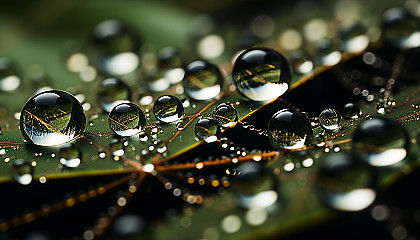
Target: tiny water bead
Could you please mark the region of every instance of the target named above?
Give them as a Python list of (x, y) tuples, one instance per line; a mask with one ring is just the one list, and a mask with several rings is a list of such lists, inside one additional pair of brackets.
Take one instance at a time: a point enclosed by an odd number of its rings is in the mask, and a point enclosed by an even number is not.
[(275, 113), (271, 118), (268, 124), (268, 138), (273, 147), (277, 149), (298, 149), (303, 147), (308, 136), (312, 136), (313, 132), (308, 118), (305, 114), (293, 109), (284, 109)]
[(76, 98), (67, 92), (56, 90), (50, 90), (38, 94), (31, 98), (25, 105), (22, 110), (20, 118), (20, 129), (25, 139), (37, 145), (48, 146), (59, 145), (70, 141), (83, 132), (86, 123), (86, 119), (84, 111), (81, 105)]
[(370, 40), (367, 34), (367, 31), (365, 27), (360, 24), (356, 23), (343, 27), (340, 31), (341, 48), (343, 52), (354, 53), (360, 52), (364, 50), (368, 47)]
[(382, 24), (383, 36), (385, 40), (389, 43), (393, 45), (405, 49), (414, 48), (420, 46), (420, 23), (419, 19), (414, 16), (408, 11), (402, 7), (393, 7), (384, 12), (382, 19)]
[(79, 148), (78, 148), (73, 144), (67, 144), (61, 148), (60, 149), (58, 155), (60, 163), (69, 168), (74, 168), (78, 167), (81, 163), (81, 156), (82, 154)]
[(11, 91), (15, 90), (20, 86), (21, 82), (21, 78), (18, 69), (16, 65), (11, 59), (4, 57), (0, 57), (0, 91), (8, 92)]
[(218, 137), (217, 137), (220, 133), (220, 128), (218, 123), (215, 119), (211, 118), (202, 118), (200, 119), (199, 119), (195, 126), (195, 134), (198, 139), (206, 142), (209, 143), (217, 141)]
[(360, 108), (356, 105), (352, 103), (348, 103), (344, 105), (341, 112), (344, 118), (347, 119), (357, 119), (361, 117), (362, 116), (362, 112)]
[(371, 170), (368, 165), (356, 156), (348, 153), (333, 153), (326, 158), (319, 172), (317, 183), (317, 188), (324, 203), (335, 209), (343, 211), (360, 211), (370, 206), (376, 197), (376, 191), (372, 188), (373, 180)]
[(319, 116), (319, 120), (321, 127), (327, 130), (336, 130), (340, 128), (341, 126), (341, 115), (338, 111), (334, 109), (329, 108), (322, 111)]
[(307, 52), (302, 50), (297, 50), (293, 52), (292, 51), (290, 58), (291, 65), (295, 73), (303, 74), (308, 73), (314, 69), (315, 65), (315, 63), (312, 56)]
[(101, 71), (106, 74), (115, 75), (121, 75), (129, 73), (135, 70), (139, 63), (139, 58), (138, 54), (139, 50), (139, 41), (137, 36), (129, 28), (126, 24), (118, 20), (110, 19), (101, 22), (97, 25), (95, 27), (93, 31), (93, 42), (96, 53), (97, 63)]
[(321, 39), (317, 44), (316, 50), (318, 59), (318, 62), (322, 65), (328, 66), (332, 66), (340, 62), (342, 57), (342, 53), (338, 50), (334, 41), (330, 39)]
[(361, 123), (354, 133), (353, 138), (353, 152), (373, 166), (387, 166), (395, 164), (399, 162), (405, 158), (407, 154), (409, 143), (408, 135), (403, 126), (399, 123), (391, 119), (376, 117)]
[(167, 123), (179, 120), (183, 115), (184, 111), (184, 108), (181, 101), (176, 97), (171, 95), (165, 95), (158, 97), (155, 102), (153, 108), (153, 112), (155, 117), (160, 121)]
[(13, 163), (11, 171), (12, 175), (13, 178), (19, 183), (23, 185), (27, 185), (31, 183), (33, 179), (33, 166), (28, 162), (23, 159), (18, 159), (13, 162)]
[(223, 83), (223, 77), (218, 67), (206, 61), (202, 60), (197, 60), (188, 64), (185, 69), (185, 74), (182, 82), (184, 89), (185, 94), (191, 98), (195, 100), (206, 100), (211, 99), (215, 97), (220, 93)]
[(288, 90), (292, 75), (291, 66), (284, 56), (274, 50), (267, 48), (253, 48), (245, 51), (240, 54), (235, 61), (232, 73), (232, 79), (237, 91), (247, 98), (254, 101), (265, 101), (274, 99), (284, 94)]
[(236, 110), (231, 104), (225, 102), (221, 102), (223, 103), (218, 104), (212, 113), (212, 117), (218, 121), (222, 127), (229, 127), (235, 125), (238, 120), (238, 114)]
[(99, 84), (97, 92), (99, 104), (101, 105), (102, 109), (106, 111), (106, 112), (110, 112), (115, 106), (121, 103), (128, 102), (131, 100), (131, 90), (128, 85), (127, 85), (121, 80), (117, 78), (110, 77), (105, 79)]
[(146, 125), (146, 118), (144, 113), (137, 105), (130, 103), (121, 103), (113, 108), (111, 112), (109, 113), (108, 122), (110, 129), (115, 133), (121, 136), (132, 136), (138, 133), (143, 130)]

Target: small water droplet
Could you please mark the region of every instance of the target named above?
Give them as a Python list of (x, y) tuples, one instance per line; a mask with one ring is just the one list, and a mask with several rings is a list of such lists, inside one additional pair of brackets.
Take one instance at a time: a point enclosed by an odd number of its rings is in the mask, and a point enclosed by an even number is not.
[(184, 78), (182, 82), (184, 89), (185, 94), (191, 98), (195, 100), (206, 100), (211, 99), (215, 97), (220, 93), (223, 82), (223, 78), (219, 69), (217, 66), (203, 60), (197, 60), (188, 64), (185, 69), (185, 73)]
[(110, 144), (109, 147), (109, 149), (113, 155), (119, 157), (124, 155), (125, 151), (124, 141), (120, 139), (113, 139)]
[(392, 120), (384, 118), (373, 118), (360, 124), (354, 133), (353, 138), (353, 152), (368, 162), (371, 166), (386, 166), (398, 163), (406, 157), (409, 144), (409, 141), (407, 133), (401, 124)]
[(317, 55), (319, 63), (326, 66), (332, 66), (340, 62), (341, 60), (342, 55), (340, 51), (338, 51), (332, 39), (323, 39), (318, 43), (317, 48)]
[(0, 57), (0, 91), (8, 92), (16, 90), (20, 85), (21, 83), (21, 78), (16, 65), (11, 59), (4, 57)]
[(107, 78), (102, 81), (98, 87), (98, 91), (97, 91), (99, 103), (105, 112), (110, 112), (115, 106), (121, 103), (128, 102), (131, 100), (131, 90), (121, 79), (110, 77), (112, 78)]
[(142, 131), (139, 133), (139, 137), (140, 141), (145, 142), (148, 140), (148, 136), (146, 132)]
[(11, 171), (13, 178), (19, 183), (23, 185), (27, 185), (31, 183), (33, 179), (33, 166), (28, 162), (22, 159), (18, 159), (13, 162), (13, 165)]
[(68, 93), (56, 90), (52, 90), (40, 93), (31, 98), (24, 106), (20, 119), (20, 129), (25, 139), (37, 145), (46, 146), (50, 146), (62, 144), (72, 140), (84, 130), (86, 122), (85, 114), (82, 107), (75, 97)]
[(160, 121), (168, 123), (171, 122), (179, 120), (182, 116), (184, 112), (184, 108), (181, 102), (177, 97), (170, 95), (163, 95), (158, 98), (154, 103), (153, 112), (156, 118)]
[(164, 75), (166, 79), (167, 79), (169, 83), (174, 84), (179, 83), (183, 79), (185, 72), (182, 66), (183, 63), (181, 54), (180, 52), (177, 48), (169, 46), (164, 48), (159, 51), (158, 56), (158, 67), (160, 71), (164, 72)]
[(195, 126), (195, 134), (198, 139), (203, 140), (208, 143), (209, 143), (213, 142), (217, 140), (217, 137), (220, 133), (220, 129), (218, 123), (215, 119), (211, 118), (203, 118), (199, 120), (198, 121)]
[(296, 149), (301, 148), (304, 146), (307, 136), (313, 135), (312, 129), (308, 119), (306, 115), (296, 110), (292, 109), (283, 109), (274, 114), (271, 118), (268, 125), (268, 138), (273, 147), (277, 149)]
[(360, 52), (364, 50), (368, 47), (370, 41), (365, 27), (358, 23), (356, 23), (343, 27), (340, 31), (340, 35), (339, 39), (341, 40), (341, 48), (344, 52), (355, 53)]
[(319, 120), (321, 127), (327, 130), (336, 130), (340, 128), (341, 126), (341, 115), (338, 111), (334, 109), (329, 108), (322, 111), (319, 116)]
[(221, 102), (223, 103), (218, 104), (212, 113), (212, 117), (216, 119), (221, 125), (223, 127), (229, 127), (235, 125), (238, 120), (238, 114), (236, 110), (231, 104), (225, 102)]
[(313, 70), (313, 69), (315, 65), (313, 58), (308, 52), (301, 50), (297, 50), (291, 53), (290, 61), (292, 66), (295, 73), (303, 74), (308, 73)]
[(384, 99), (378, 99), (378, 101), (376, 105), (376, 112), (379, 114), (385, 114), (386, 110), (384, 101), (382, 100)]
[(81, 152), (76, 146), (72, 144), (68, 144), (68, 145), (63, 146), (59, 151), (58, 155), (60, 163), (69, 168), (74, 168), (78, 167), (81, 163)]
[(383, 36), (386, 41), (391, 44), (398, 47), (405, 49), (419, 47), (420, 45), (420, 24), (417, 18), (404, 8), (402, 7), (393, 7), (384, 12), (382, 19), (382, 24)]
[(132, 136), (138, 133), (143, 130), (146, 124), (146, 120), (144, 112), (136, 105), (131, 103), (121, 103), (113, 108), (109, 115), (108, 122), (110, 129), (120, 136)]
[(342, 111), (343, 117), (347, 119), (357, 119), (361, 117), (362, 115), (361, 109), (356, 105), (355, 105), (352, 103), (348, 103), (344, 105)]
[(267, 48), (255, 48), (244, 51), (240, 54), (235, 61), (232, 73), (232, 80), (238, 92), (249, 99), (256, 101), (267, 101), (278, 97), (284, 94), (288, 90), (291, 79), (291, 67), (290, 65), (284, 56), (274, 50)]

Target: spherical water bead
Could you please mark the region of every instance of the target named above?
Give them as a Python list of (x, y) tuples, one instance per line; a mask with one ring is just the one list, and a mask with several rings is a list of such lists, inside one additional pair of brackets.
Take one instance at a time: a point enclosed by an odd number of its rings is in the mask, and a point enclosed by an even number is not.
[(188, 64), (185, 69), (185, 74), (182, 82), (184, 89), (185, 94), (191, 98), (195, 100), (206, 100), (211, 99), (215, 97), (220, 93), (223, 82), (223, 77), (218, 67), (206, 61), (202, 60), (197, 60)]
[(69, 168), (74, 168), (78, 167), (81, 163), (81, 156), (82, 154), (79, 148), (72, 144), (67, 144), (60, 149), (58, 155), (60, 163)]
[(93, 31), (93, 42), (96, 53), (97, 63), (100, 70), (106, 74), (115, 75), (121, 75), (129, 73), (135, 70), (139, 63), (139, 58), (138, 54), (139, 50), (139, 40), (135, 33), (125, 24), (118, 20), (110, 19), (101, 22), (97, 25), (95, 27)]
[(169, 46), (164, 48), (159, 51), (158, 56), (158, 66), (159, 70), (164, 72), (164, 76), (171, 84), (175, 84), (181, 81), (182, 81), (183, 77), (184, 77), (185, 71), (182, 67), (183, 63), (182, 57), (180, 52), (177, 48)]
[(322, 39), (317, 45), (316, 49), (317, 53), (318, 60), (321, 65), (329, 66), (333, 66), (341, 61), (342, 54), (341, 53), (337, 48), (334, 41), (330, 39)]
[(11, 91), (15, 90), (20, 86), (21, 82), (21, 78), (18, 69), (16, 65), (11, 59), (4, 57), (0, 57), (0, 91), (8, 92)]
[(348, 26), (343, 27), (340, 31), (341, 49), (343, 52), (354, 53), (360, 52), (364, 50), (368, 47), (370, 41), (367, 32), (366, 28), (360, 24), (356, 23), (353, 24)]
[(403, 7), (393, 7), (384, 12), (382, 19), (382, 30), (385, 41), (397, 47), (405, 49), (419, 47), (420, 45), (420, 23), (419, 19), (414, 16), (410, 13)]
[(317, 189), (323, 202), (332, 208), (343, 211), (360, 211), (370, 206), (376, 197), (376, 191), (372, 189), (373, 179), (369, 166), (356, 156), (346, 153), (339, 152), (341, 153), (333, 153), (326, 158), (321, 167), (317, 180)]
[(319, 116), (319, 120), (321, 127), (327, 130), (336, 130), (340, 128), (341, 126), (341, 119), (342, 119), (341, 115), (338, 111), (334, 109), (329, 108), (322, 111)]
[(384, 118), (377, 117), (366, 121), (360, 124), (354, 133), (353, 138), (353, 152), (373, 166), (387, 166), (395, 164), (399, 162), (405, 158), (407, 154), (409, 143), (408, 135), (403, 126), (399, 123), (393, 120)]
[(20, 129), (25, 139), (37, 145), (48, 146), (59, 145), (70, 141), (83, 132), (86, 123), (86, 119), (84, 111), (81, 105), (76, 98), (67, 92), (56, 90), (50, 90), (38, 94), (31, 98), (25, 105), (22, 110), (20, 118)]
[(303, 147), (305, 143), (307, 136), (313, 135), (312, 129), (308, 119), (306, 115), (296, 110), (292, 109), (284, 109), (275, 113), (271, 118), (268, 124), (268, 138), (273, 147), (277, 149), (298, 149)]
[(256, 101), (267, 101), (278, 97), (284, 94), (288, 89), (292, 77), (291, 70), (291, 66), (284, 56), (274, 50), (267, 48), (255, 48), (244, 51), (240, 54), (235, 61), (232, 73), (232, 80), (238, 92), (249, 99)]
[(199, 119), (195, 126), (195, 134), (197, 138), (206, 142), (209, 143), (213, 142), (217, 140), (217, 137), (220, 133), (220, 128), (218, 123), (215, 119), (211, 118), (202, 118), (200, 119)]
[(160, 121), (168, 123), (171, 122), (179, 120), (182, 116), (184, 112), (184, 108), (181, 102), (177, 97), (170, 95), (163, 95), (156, 100), (154, 104), (153, 111), (155, 117)]
[(33, 166), (28, 162), (22, 159), (18, 159), (13, 162), (13, 164), (11, 170), (12, 176), (17, 182), (23, 185), (27, 185), (31, 183), (33, 179)]
[[(118, 157), (123, 156), (125, 152), (125, 148), (126, 142), (125, 142), (121, 139), (113, 139), (109, 145), (109, 149), (114, 157), (116, 156)], [(114, 160), (119, 160), (119, 158), (114, 158)]]
[(292, 51), (290, 58), (291, 65), (295, 73), (304, 74), (309, 72), (313, 70), (315, 66), (315, 63), (313, 58), (308, 52), (301, 50), (297, 50), (293, 52)]
[(231, 104), (225, 102), (221, 102), (223, 103), (218, 104), (212, 113), (212, 117), (218, 121), (222, 127), (229, 127), (235, 125), (238, 120), (238, 114), (236, 110)]
[(348, 103), (344, 105), (341, 112), (342, 113), (344, 118), (349, 119), (357, 119), (361, 117), (362, 115), (361, 109), (356, 105), (355, 105), (352, 103)]
[(110, 112), (114, 107), (121, 103), (128, 102), (131, 100), (131, 90), (128, 85), (127, 85), (121, 80), (117, 78), (110, 77), (105, 79), (99, 84), (97, 92), (99, 104), (101, 105), (102, 109), (106, 111), (106, 112)]
[(111, 130), (117, 134), (121, 136), (132, 136), (138, 133), (143, 130), (146, 124), (146, 118), (144, 113), (137, 105), (130, 103), (121, 103), (113, 108), (109, 114), (108, 123)]

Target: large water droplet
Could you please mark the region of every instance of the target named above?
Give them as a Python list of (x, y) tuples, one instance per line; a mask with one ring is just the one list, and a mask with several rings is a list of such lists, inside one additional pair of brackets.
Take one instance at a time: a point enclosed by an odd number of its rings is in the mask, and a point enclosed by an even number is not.
[(168, 123), (171, 122), (178, 120), (181, 118), (184, 112), (184, 108), (181, 102), (177, 97), (170, 95), (163, 95), (156, 100), (154, 104), (153, 111), (154, 114), (156, 118), (160, 121)]
[(143, 130), (146, 124), (146, 118), (144, 113), (137, 105), (130, 103), (121, 103), (113, 108), (109, 115), (108, 122), (110, 129), (120, 136), (132, 136), (138, 133)]
[(22, 110), (20, 118), (20, 129), (25, 139), (37, 145), (50, 146), (62, 144), (71, 141), (83, 131), (86, 123), (86, 119), (84, 111), (81, 105), (75, 97), (66, 92), (55, 90), (50, 90), (36, 95), (27, 102)]
[(364, 50), (368, 47), (370, 41), (368, 36), (367, 36), (365, 27), (359, 24), (356, 23), (351, 25), (343, 27), (340, 31), (341, 48), (344, 52), (355, 53), (360, 52)]
[(388, 166), (399, 162), (406, 157), (409, 143), (408, 137), (407, 133), (401, 124), (392, 120), (384, 118), (373, 118), (360, 124), (353, 136), (353, 152), (368, 162), (371, 166)]
[(15, 90), (19, 87), (21, 82), (21, 78), (18, 72), (19, 72), (16, 65), (11, 59), (4, 57), (0, 57), (0, 91), (1, 91), (7, 92)]
[(195, 134), (198, 139), (203, 140), (208, 143), (209, 143), (213, 142), (217, 140), (217, 135), (219, 135), (220, 131), (220, 129), (218, 123), (215, 119), (211, 118), (202, 118), (200, 119), (199, 119), (195, 126)]
[(357, 119), (361, 117), (362, 115), (361, 109), (356, 105), (355, 105), (352, 103), (348, 103), (344, 105), (342, 111), (343, 117), (347, 119)]
[(223, 78), (218, 67), (206, 61), (202, 60), (197, 60), (188, 64), (185, 69), (185, 73), (183, 81), (182, 81), (184, 89), (185, 94), (191, 98), (195, 100), (206, 100), (211, 99), (215, 97), (220, 93), (222, 84), (223, 82)]
[(19, 183), (23, 185), (27, 185), (31, 183), (33, 179), (33, 166), (28, 162), (22, 159), (18, 159), (16, 160), (15, 160), (12, 166), (11, 172), (14, 179)]
[(212, 117), (219, 121), (219, 122), (222, 127), (229, 127), (235, 125), (238, 120), (238, 114), (236, 110), (231, 104), (225, 102), (221, 102), (223, 103), (218, 104), (212, 113)]
[(139, 45), (137, 36), (133, 33), (126, 24), (118, 20), (110, 19), (111, 20), (106, 20), (98, 24), (93, 31), (93, 43), (96, 51), (98, 64), (101, 71), (107, 74), (114, 75), (120, 75), (129, 73), (135, 70), (139, 63), (138, 50), (139, 52)]
[(110, 112), (114, 107), (121, 103), (128, 102), (131, 100), (131, 89), (121, 80), (117, 78), (110, 77), (103, 80), (98, 87), (98, 101), (101, 106), (106, 112)]
[(329, 108), (322, 111), (319, 116), (319, 120), (321, 127), (327, 130), (336, 130), (340, 128), (341, 126), (341, 115), (338, 111), (334, 109)]
[(268, 138), (273, 147), (277, 149), (296, 149), (301, 148), (304, 146), (307, 136), (313, 135), (312, 129), (308, 119), (306, 115), (296, 110), (292, 109), (283, 109), (274, 114), (271, 118), (268, 125)]
[(271, 49), (265, 48), (256, 48), (247, 50), (240, 54), (235, 61), (232, 73), (232, 80), (237, 90), (244, 96), (255, 101), (267, 101), (278, 97), (284, 94), (288, 90), (291, 79), (291, 68), (286, 58), (279, 53)]
[(75, 145), (71, 144), (67, 144), (60, 149), (58, 155), (60, 163), (69, 168), (73, 168), (78, 167), (81, 163), (81, 151)]
[(383, 14), (382, 21), (383, 36), (386, 41), (395, 46), (406, 49), (411, 48), (420, 47), (420, 21), (414, 16), (410, 14), (407, 10), (402, 7), (395, 7), (389, 9)]
[(372, 184), (372, 178), (369, 166), (360, 159), (353, 155), (346, 153), (334, 153), (325, 160), (322, 167), (321, 167), (317, 181), (317, 186), (321, 197), (324, 202), (331, 207), (343, 211), (359, 211), (366, 208), (375, 200), (376, 196), (375, 190), (371, 188)]

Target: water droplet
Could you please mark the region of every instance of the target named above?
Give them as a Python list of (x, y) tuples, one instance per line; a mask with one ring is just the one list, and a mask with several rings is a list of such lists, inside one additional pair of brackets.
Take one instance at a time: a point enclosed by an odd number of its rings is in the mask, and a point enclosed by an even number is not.
[(131, 103), (121, 103), (113, 108), (109, 115), (108, 122), (110, 129), (120, 136), (132, 136), (138, 133), (143, 130), (146, 124), (146, 120), (144, 112), (136, 105)]
[(313, 58), (310, 54), (305, 51), (301, 50), (297, 50), (291, 53), (290, 61), (292, 66), (295, 73), (304, 74), (309, 72), (313, 70), (314, 66), (315, 66)]
[(220, 93), (222, 84), (223, 82), (223, 78), (219, 69), (217, 66), (203, 60), (197, 60), (188, 64), (185, 69), (185, 73), (183, 81), (182, 81), (184, 89), (185, 94), (191, 98), (195, 100), (206, 100), (211, 99), (215, 97)]
[(340, 62), (342, 57), (341, 52), (337, 50), (333, 40), (329, 39), (323, 39), (318, 43), (317, 48), (317, 56), (320, 64), (327, 66), (332, 66)]
[(72, 140), (84, 130), (86, 122), (85, 114), (82, 107), (75, 97), (66, 92), (55, 90), (52, 90), (40, 93), (31, 98), (25, 105), (20, 116), (20, 129), (25, 139), (37, 145), (46, 146), (50, 146), (62, 144)]
[(368, 47), (370, 41), (369, 38), (366, 33), (366, 28), (360, 24), (356, 23), (348, 26), (346, 26), (340, 30), (341, 49), (345, 52), (354, 53), (360, 52), (364, 50)]
[(114, 156), (119, 157), (124, 155), (125, 151), (125, 145), (123, 140), (119, 139), (113, 139), (110, 144), (109, 147), (109, 149), (113, 155)]
[(268, 138), (273, 147), (277, 149), (297, 149), (303, 147), (307, 136), (313, 135), (312, 129), (308, 119), (306, 115), (296, 110), (292, 109), (283, 109), (274, 114), (271, 118), (268, 124)]
[(386, 41), (391, 44), (398, 47), (406, 49), (411, 48), (420, 47), (420, 23), (418, 19), (414, 16), (409, 13), (405, 8), (401, 7), (394, 7), (389, 9), (383, 14), (382, 19), (382, 24), (383, 36)]
[(407, 133), (401, 124), (392, 120), (378, 117), (379, 118), (373, 118), (362, 123), (359, 126), (354, 133), (353, 138), (353, 152), (368, 162), (371, 166), (388, 166), (399, 162), (406, 157), (409, 143), (408, 137)]
[(357, 119), (361, 117), (362, 115), (361, 109), (356, 105), (355, 105), (352, 103), (348, 103), (346, 104), (345, 104), (341, 112), (342, 112), (344, 118), (349, 119)]
[(28, 162), (22, 159), (18, 159), (13, 162), (12, 170), (11, 168), (11, 170), (13, 178), (19, 183), (23, 185), (27, 185), (31, 183), (33, 179), (33, 166)]
[(145, 142), (148, 140), (148, 136), (146, 132), (142, 131), (139, 133), (139, 137), (140, 141)]
[(139, 46), (138, 39), (134, 32), (125, 24), (118, 20), (111, 19), (100, 22), (98, 25), (96, 25), (93, 31), (93, 43), (96, 51), (97, 63), (101, 71), (110, 75), (121, 75), (129, 73), (135, 70), (139, 63), (139, 56), (138, 58)]
[(160, 97), (154, 102), (153, 112), (156, 118), (160, 121), (168, 123), (171, 122), (179, 120), (182, 116), (184, 112), (184, 108), (181, 102), (177, 97), (170, 95), (164, 95)]
[(110, 112), (115, 106), (121, 103), (128, 102), (131, 100), (131, 90), (121, 79), (110, 77), (112, 78), (107, 78), (103, 80), (100, 84), (98, 88), (98, 100), (101, 106), (106, 112)]
[(198, 139), (203, 140), (208, 143), (209, 143), (213, 142), (217, 140), (217, 135), (219, 135), (220, 131), (220, 129), (218, 123), (215, 119), (211, 118), (203, 118), (199, 120), (198, 121), (195, 126), (195, 134)]
[(319, 116), (319, 120), (321, 127), (327, 130), (336, 130), (340, 128), (341, 126), (341, 115), (338, 111), (334, 109), (329, 108), (322, 111)]
[(222, 127), (229, 127), (235, 125), (238, 120), (238, 114), (236, 110), (231, 104), (225, 102), (221, 102), (223, 103), (218, 104), (215, 109), (212, 113), (212, 117), (218, 121), (220, 123)]
[(232, 73), (232, 80), (237, 90), (244, 96), (254, 101), (267, 101), (278, 97), (284, 94), (288, 90), (291, 79), (291, 69), (290, 65), (284, 56), (274, 50), (266, 48), (254, 48), (242, 52), (235, 61)]
[(71, 144), (67, 144), (60, 149), (58, 155), (60, 163), (69, 168), (73, 168), (78, 167), (81, 163), (81, 152), (75, 145)]
[(16, 64), (10, 59), (5, 57), (0, 57), (0, 91), (8, 92), (11, 91), (15, 90), (20, 86), (21, 80)]
[(165, 73), (163, 74), (170, 84), (175, 84), (179, 82), (183, 79), (185, 72), (183, 68), (182, 69), (183, 60), (182, 62), (182, 57), (179, 50), (177, 48), (169, 46), (164, 48), (159, 51), (158, 56), (158, 68)]
[(321, 167), (317, 181), (317, 186), (322, 200), (328, 205), (333, 208), (344, 211), (359, 211), (364, 209), (371, 205), (376, 198), (376, 194), (375, 190), (371, 188), (372, 184), (372, 179), (371, 172), (368, 165), (354, 155), (339, 152), (329, 155)]

